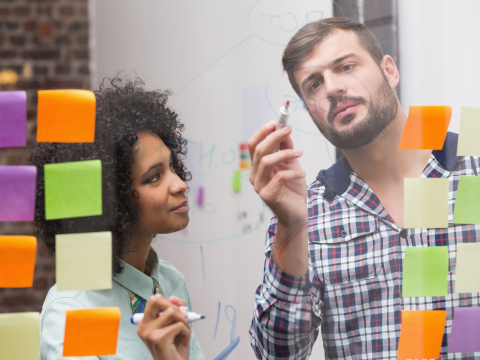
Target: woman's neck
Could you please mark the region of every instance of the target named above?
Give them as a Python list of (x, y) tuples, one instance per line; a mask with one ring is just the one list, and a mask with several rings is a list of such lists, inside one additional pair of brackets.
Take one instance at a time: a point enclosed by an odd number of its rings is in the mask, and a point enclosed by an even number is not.
[(146, 262), (150, 249), (151, 244), (154, 236), (150, 234), (148, 235), (133, 233), (131, 241), (128, 248), (128, 252), (119, 257), (124, 261), (138, 270), (145, 273)]

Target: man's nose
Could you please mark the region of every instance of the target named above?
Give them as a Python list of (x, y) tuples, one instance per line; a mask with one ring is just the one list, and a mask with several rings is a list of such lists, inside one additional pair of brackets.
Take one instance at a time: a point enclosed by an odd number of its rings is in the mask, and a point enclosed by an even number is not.
[(324, 74), (324, 82), (326, 90), (326, 96), (329, 98), (337, 98), (342, 95), (346, 94), (347, 90), (347, 88), (345, 82), (343, 78), (337, 74), (333, 73), (327, 73), (329, 74)]

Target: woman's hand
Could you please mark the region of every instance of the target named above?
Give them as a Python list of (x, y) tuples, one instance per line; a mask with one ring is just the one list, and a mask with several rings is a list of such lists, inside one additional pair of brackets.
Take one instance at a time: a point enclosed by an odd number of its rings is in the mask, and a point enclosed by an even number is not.
[[(147, 346), (155, 360), (188, 360), (189, 356), (189, 344), (191, 331), (184, 312), (180, 308), (180, 306), (185, 306), (185, 301), (171, 296), (169, 300), (158, 294), (150, 297), (147, 302), (143, 318), (138, 327), (137, 333)], [(160, 311), (164, 313), (159, 317)]]

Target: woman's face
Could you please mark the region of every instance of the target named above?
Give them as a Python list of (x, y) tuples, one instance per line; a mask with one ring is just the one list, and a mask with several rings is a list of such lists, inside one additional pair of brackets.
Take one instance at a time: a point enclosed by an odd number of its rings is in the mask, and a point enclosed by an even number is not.
[(138, 142), (134, 149), (134, 162), (132, 168), (132, 189), (136, 191), (133, 201), (138, 210), (140, 220), (134, 229), (142, 234), (149, 235), (174, 232), (185, 228), (189, 221), (187, 198), (185, 194), (187, 186), (171, 169), (171, 151), (158, 136), (154, 134), (142, 132), (138, 134)]

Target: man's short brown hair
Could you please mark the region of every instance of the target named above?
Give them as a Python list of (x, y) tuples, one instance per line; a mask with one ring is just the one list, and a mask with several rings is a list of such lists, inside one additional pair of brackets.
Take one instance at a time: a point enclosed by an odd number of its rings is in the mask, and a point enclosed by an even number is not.
[(294, 73), (297, 65), (309, 57), (314, 51), (316, 46), (336, 29), (352, 31), (356, 33), (362, 45), (379, 65), (384, 56), (381, 46), (375, 36), (361, 23), (350, 18), (342, 17), (334, 17), (320, 20), (306, 24), (292, 37), (284, 51), (282, 59), (283, 67), (287, 73), (291, 84), (297, 94), (302, 97), (301, 91), (294, 77)]

